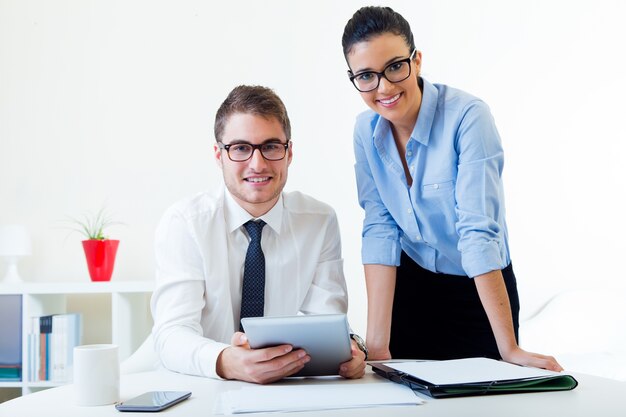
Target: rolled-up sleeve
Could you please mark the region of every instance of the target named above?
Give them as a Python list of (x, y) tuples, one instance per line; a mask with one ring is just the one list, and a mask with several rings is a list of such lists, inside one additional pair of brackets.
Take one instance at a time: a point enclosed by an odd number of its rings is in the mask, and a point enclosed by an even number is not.
[(459, 157), (456, 187), (457, 215), (458, 219), (456, 229), (459, 236), (458, 248), (462, 256), (462, 266), (468, 276), (473, 277), (506, 267), (506, 258), (507, 254), (505, 230), (499, 225), (504, 223), (504, 203), (503, 187), (501, 178), (504, 160), (500, 138), (487, 105), (479, 100), (475, 100), (467, 105), (460, 123), (456, 140), (457, 150)]
[[(364, 141), (371, 140), (371, 136), (365, 136), (359, 132), (360, 120), (357, 120), (354, 137), (355, 170), (359, 203), (365, 212), (362, 233), (362, 248), (361, 255), (363, 264), (377, 264), (395, 266), (400, 264), (401, 251), (400, 238), (400, 229), (383, 202), (378, 191), (377, 185), (373, 177), (371, 164), (376, 163), (370, 160), (375, 157), (371, 148), (366, 151)], [(378, 169), (386, 169), (381, 164)]]
[(155, 237), (155, 251), (157, 267), (156, 288), (151, 301), (151, 307), (154, 320), (153, 334), (156, 351), (163, 365), (170, 370), (187, 374), (218, 378), (216, 371), (217, 359), (222, 350), (228, 346), (204, 337), (201, 322), (201, 315), (205, 304), (204, 295), (205, 287), (201, 256), (184, 218), (171, 208), (163, 217), (157, 229)]

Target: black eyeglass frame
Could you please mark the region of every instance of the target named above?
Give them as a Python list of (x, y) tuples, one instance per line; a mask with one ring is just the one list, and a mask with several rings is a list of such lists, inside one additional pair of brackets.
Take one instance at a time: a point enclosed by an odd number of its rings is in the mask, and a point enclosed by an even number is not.
[[(292, 140), (288, 140), (286, 143), (278, 142), (267, 142), (260, 144), (256, 145), (245, 142), (241, 142), (228, 144), (224, 144), (222, 141), (218, 142), (218, 147), (221, 149), (226, 150), (228, 156), (231, 161), (236, 162), (245, 162), (251, 159), (254, 154), (254, 150), (258, 150), (263, 158), (268, 161), (278, 161), (282, 160), (286, 157), (288, 149)], [(243, 160), (236, 160), (231, 157), (230, 152), (230, 148), (233, 146), (237, 146), (239, 145), (244, 145), (252, 147), (252, 151), (249, 157)], [(280, 145), (284, 147), (284, 154), (281, 158), (277, 159), (271, 159), (267, 157), (263, 152), (263, 147), (268, 145)]]
[[(410, 63), (413, 59), (417, 51), (416, 47), (412, 52), (408, 58), (403, 59), (395, 61), (389, 64), (384, 68), (382, 72), (370, 71), (365, 71), (357, 74), (353, 74), (351, 70), (348, 70), (348, 76), (351, 82), (354, 86), (359, 92), (368, 92), (376, 90), (379, 87), (381, 78), (385, 76), (385, 79), (391, 83), (398, 83), (404, 81), (410, 77), (412, 73)], [(385, 74), (388, 68), (399, 63), (403, 63), (405, 62), (409, 64), (409, 71), (408, 75), (404, 78), (400, 80), (394, 81), (390, 80)], [(364, 74), (372, 74), (377, 76), (377, 81), (376, 86), (370, 89), (366, 90), (361, 90), (357, 85), (353, 79)]]

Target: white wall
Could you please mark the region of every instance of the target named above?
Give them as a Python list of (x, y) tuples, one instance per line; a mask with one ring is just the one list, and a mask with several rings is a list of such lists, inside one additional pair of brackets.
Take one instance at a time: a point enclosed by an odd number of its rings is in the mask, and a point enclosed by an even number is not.
[[(351, 137), (354, 117), (366, 107), (347, 80), (340, 42), (343, 25), (363, 1), (254, 1), (217, 3), (208, 1), (92, 1), (0, 0), (0, 223), (22, 223), (28, 226), (34, 238), (34, 254), (20, 264), (23, 277), (31, 281), (88, 280), (78, 235), (67, 235), (62, 219), (105, 206), (127, 226), (111, 229), (111, 236), (122, 240), (114, 280), (151, 279), (153, 272), (152, 235), (163, 209), (180, 198), (217, 185), (222, 179), (211, 158), (213, 116), (230, 89), (240, 83), (261, 84), (274, 88), (286, 103), (293, 123), (294, 157), (287, 189), (299, 189), (332, 204), (338, 212), (344, 243), (345, 269), (351, 297), (350, 317), (355, 329), (365, 332), (365, 296), (360, 259), (360, 226), (362, 214), (356, 200)], [(625, 5), (619, 1), (586, 1), (410, 0), (385, 2), (410, 20), (423, 60), (423, 75), (431, 81), (457, 86), (487, 100), (496, 118), (506, 152), (505, 182), (512, 253), (526, 316), (558, 290), (591, 286), (625, 286), (621, 263), (626, 227), (623, 220), (625, 135), (622, 131), (626, 69), (623, 50)]]

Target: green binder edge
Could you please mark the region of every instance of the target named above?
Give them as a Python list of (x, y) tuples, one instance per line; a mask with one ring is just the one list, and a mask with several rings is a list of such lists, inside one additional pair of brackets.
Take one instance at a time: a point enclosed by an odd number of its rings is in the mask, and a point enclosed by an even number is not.
[(572, 375), (560, 375), (488, 382), (462, 384), (458, 385), (435, 385), (379, 363), (370, 364), (375, 373), (394, 382), (407, 386), (413, 390), (435, 398), (506, 394), (572, 390), (578, 386), (578, 382)]

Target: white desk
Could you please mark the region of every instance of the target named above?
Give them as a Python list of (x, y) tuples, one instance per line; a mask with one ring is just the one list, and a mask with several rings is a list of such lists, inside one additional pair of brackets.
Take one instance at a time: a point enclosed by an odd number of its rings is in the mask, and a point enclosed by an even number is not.
[[(626, 416), (626, 383), (587, 375), (574, 374), (580, 384), (574, 391), (440, 399), (436, 400), (425, 397), (426, 403), (418, 406), (408, 407), (366, 408), (293, 413), (281, 415), (293, 415), (298, 417), (321, 416), (403, 416), (419, 416), (510, 417), (566, 416), (571, 417), (622, 417)], [(193, 392), (191, 398), (161, 413), (160, 415), (193, 417), (198, 416), (212, 416), (218, 392), (237, 388), (245, 383), (230, 381), (219, 381), (161, 371), (122, 375), (121, 388), (121, 399), (126, 400), (147, 391), (156, 390), (189, 390)], [(103, 416), (132, 417), (137, 414), (120, 414), (113, 405), (96, 407), (79, 407), (74, 405), (73, 387), (68, 385), (31, 394), (0, 404), (0, 417), (45, 417)], [(361, 381), (343, 381), (347, 384), (366, 384), (383, 379), (369, 372)], [(282, 382), (315, 384), (326, 383), (318, 379)], [(262, 414), (275, 417), (279, 414)]]

